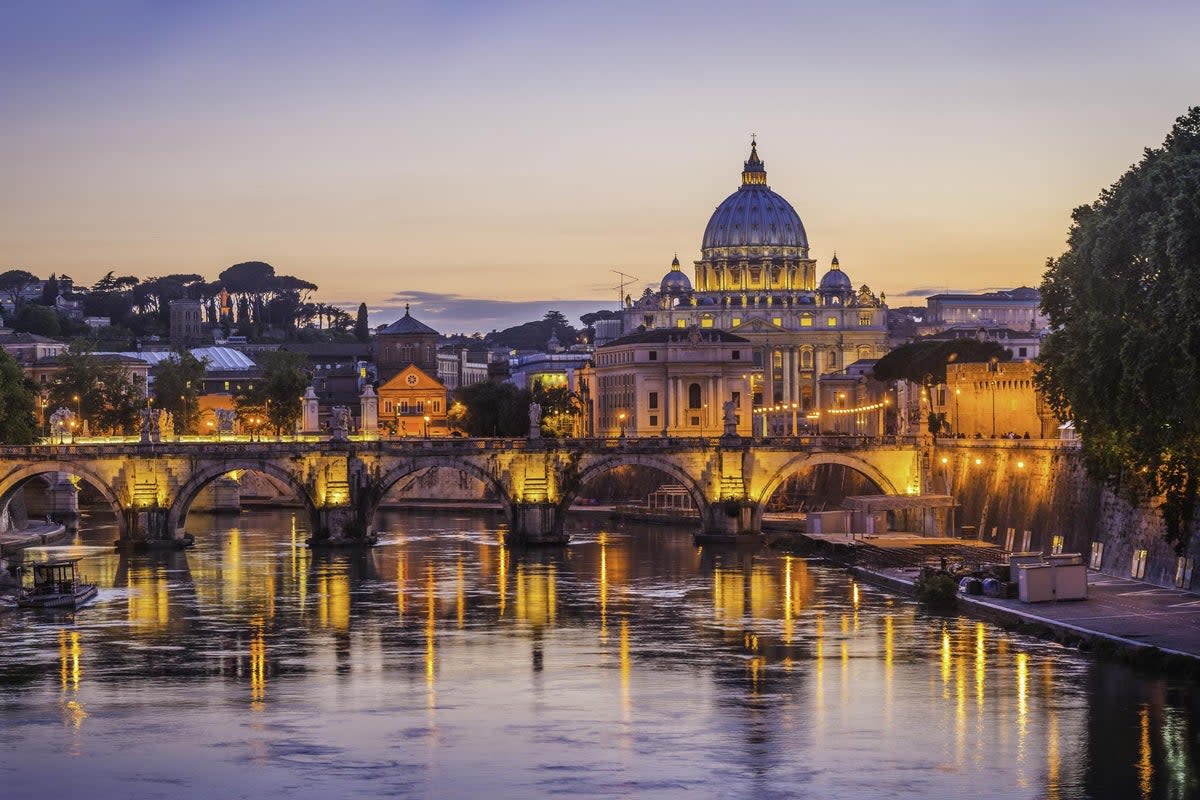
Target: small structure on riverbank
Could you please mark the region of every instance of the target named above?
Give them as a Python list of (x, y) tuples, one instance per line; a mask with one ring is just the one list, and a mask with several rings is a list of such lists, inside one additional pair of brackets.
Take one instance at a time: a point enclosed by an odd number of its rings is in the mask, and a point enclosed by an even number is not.
[(954, 535), (954, 521), (953, 514), (956, 504), (953, 496), (940, 494), (925, 494), (921, 495), (863, 495), (845, 497), (842, 506), (850, 512), (850, 532), (870, 535), (892, 531), (910, 532), (930, 536)]

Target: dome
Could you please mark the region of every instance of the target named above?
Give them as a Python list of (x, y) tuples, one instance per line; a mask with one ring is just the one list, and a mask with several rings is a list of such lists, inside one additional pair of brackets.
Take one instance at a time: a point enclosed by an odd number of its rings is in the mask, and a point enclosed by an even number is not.
[(819, 285), (820, 290), (827, 291), (847, 291), (852, 290), (852, 284), (848, 275), (841, 270), (837, 256), (835, 254), (831, 264), (831, 268), (822, 278)]
[(681, 271), (677, 255), (672, 262), (672, 268), (663, 278), (660, 284), (660, 292), (667, 295), (676, 295), (692, 292), (692, 285), (686, 274)]
[(719, 205), (710, 218), (703, 237), (702, 249), (753, 246), (808, 248), (807, 236), (802, 221), (790, 203), (767, 186), (765, 166), (756, 152), (756, 141), (752, 140), (752, 151), (742, 174), (742, 185)]

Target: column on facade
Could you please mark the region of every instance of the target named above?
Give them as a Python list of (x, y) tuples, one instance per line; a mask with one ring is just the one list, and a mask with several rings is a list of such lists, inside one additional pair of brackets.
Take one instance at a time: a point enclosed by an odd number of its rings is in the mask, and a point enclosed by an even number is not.
[(763, 352), (763, 408), (770, 408), (774, 403), (774, 350), (768, 345)]
[(821, 397), (819, 389), (819, 382), (821, 371), (821, 351), (819, 345), (814, 345), (812, 356), (812, 368), (813, 372), (812, 379), (812, 395), (813, 399), (812, 412), (818, 414), (818, 424), (823, 423), (819, 415), (821, 408)]
[(719, 434), (724, 432), (723, 422), (724, 418), (723, 410), (726, 399), (726, 393), (723, 375), (719, 375), (714, 379), (715, 385), (715, 396), (712, 404), (715, 406), (713, 416), (715, 425)]
[(799, 431), (799, 405), (800, 399), (799, 352), (797, 347), (793, 345), (789, 349), (789, 376), (791, 413), (791, 432), (796, 435)]

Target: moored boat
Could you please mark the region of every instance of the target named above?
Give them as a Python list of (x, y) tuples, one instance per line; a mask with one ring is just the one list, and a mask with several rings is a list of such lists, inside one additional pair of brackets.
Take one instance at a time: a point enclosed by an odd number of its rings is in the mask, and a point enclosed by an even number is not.
[(26, 608), (76, 608), (97, 595), (98, 590), (96, 585), (82, 581), (77, 568), (78, 559), (59, 559), (35, 563), (30, 566), (33, 576), (33, 585), (22, 592), (17, 599), (17, 605)]

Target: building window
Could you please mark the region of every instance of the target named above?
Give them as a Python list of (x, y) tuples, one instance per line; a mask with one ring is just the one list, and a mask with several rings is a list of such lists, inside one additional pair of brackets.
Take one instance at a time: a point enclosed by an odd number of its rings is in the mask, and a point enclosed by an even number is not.
[(701, 408), (702, 403), (701, 396), (701, 386), (697, 383), (690, 383), (688, 390), (688, 407), (691, 409), (696, 409)]
[(230, 389), (230, 382), (228, 381), (224, 381), (223, 383), (224, 391), (228, 392)]
[(859, 326), (870, 326), (872, 323), (872, 316), (870, 312), (860, 312), (859, 317)]
[(1090, 562), (1089, 565), (1092, 570), (1101, 570), (1102, 562), (1104, 547), (1104, 543), (1101, 541), (1092, 541), (1091, 546)]
[(692, 426), (700, 426), (700, 418), (701, 417), (697, 416), (690, 417), (690, 422)]
[(812, 327), (813, 323), (813, 320), (812, 316), (808, 314), (805, 314), (800, 316), (800, 327)]
[(827, 315), (826, 326), (832, 328), (837, 327), (838, 319), (837, 315)]
[(733, 317), (731, 320), (731, 327), (738, 327), (741, 323), (741, 317)]
[(648, 409), (659, 409), (659, 397), (658, 392), (649, 392), (648, 397)]
[(1137, 579), (1143, 579), (1145, 576), (1148, 551), (1144, 548), (1140, 548), (1135, 551), (1132, 562), (1131, 571), (1131, 577)]
[(701, 328), (713, 328), (714, 322), (711, 317), (705, 317), (701, 319)]
[(655, 428), (658, 424), (658, 416), (652, 415), (649, 418), (649, 425)]
[(1057, 555), (1063, 553), (1064, 543), (1064, 535), (1055, 535), (1052, 537), (1051, 548), (1051, 555)]
[(1018, 347), (1018, 357), (1023, 358), (1027, 357), (1027, 347)]
[(810, 370), (813, 366), (813, 350), (805, 349), (800, 351), (800, 363), (801, 369)]
[(685, 328), (687, 327), (685, 319), (677, 319), (675, 327), (680, 328)]
[(740, 408), (741, 402), (741, 394), (738, 390), (731, 393), (731, 398), (735, 408)]
[(837, 351), (831, 350), (828, 355), (827, 360), (827, 365), (831, 367), (836, 367), (838, 363), (838, 356)]
[(648, 356), (648, 361), (657, 361), (657, 357), (658, 355), (657, 351), (649, 351)]
[(772, 323), (777, 327), (782, 327), (782, 319), (783, 318), (779, 317), (772, 318)]
[(740, 360), (740, 350), (732, 350), (731, 353), (731, 360)]

